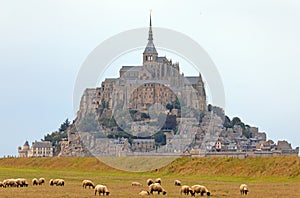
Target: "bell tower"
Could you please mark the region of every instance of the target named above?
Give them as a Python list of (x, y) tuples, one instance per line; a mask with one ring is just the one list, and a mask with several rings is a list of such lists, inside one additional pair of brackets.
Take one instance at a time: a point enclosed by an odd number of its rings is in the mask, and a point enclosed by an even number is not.
[(154, 45), (153, 40), (152, 26), (151, 15), (151, 11), (150, 13), (150, 24), (148, 36), (148, 42), (146, 47), (143, 53), (143, 63), (150, 62), (155, 62), (158, 55), (158, 54)]

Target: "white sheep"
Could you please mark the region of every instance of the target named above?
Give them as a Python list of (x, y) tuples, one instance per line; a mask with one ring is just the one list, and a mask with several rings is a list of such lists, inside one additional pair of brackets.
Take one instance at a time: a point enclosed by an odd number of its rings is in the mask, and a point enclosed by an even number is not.
[(57, 180), (56, 186), (64, 186), (65, 182), (63, 179), (58, 179), (58, 182)]
[(35, 179), (32, 179), (32, 183), (33, 187), (34, 185), (38, 185), (38, 183), (39, 183), (37, 178), (33, 178)]
[(150, 195), (149, 191), (148, 191), (143, 190), (139, 192), (139, 195), (142, 196), (146, 196)]
[(156, 180), (155, 178), (155, 183), (157, 183), (161, 184), (161, 178), (157, 178)]
[(180, 192), (181, 196), (183, 194), (188, 195), (190, 192), (192, 196), (194, 195), (194, 191), (192, 190), (190, 186), (184, 185), (182, 186), (181, 187)]
[(38, 183), (40, 185), (44, 184), (45, 182), (45, 178), (39, 178)]
[(147, 179), (147, 182), (146, 182), (148, 186), (149, 186), (155, 182), (151, 179)]
[(110, 193), (107, 187), (107, 186), (99, 184), (95, 186), (95, 195), (98, 193), (100, 197), (100, 194), (107, 195), (111, 194)]
[(0, 182), (0, 187), (3, 187), (4, 189), (4, 183), (2, 182)]
[(55, 184), (53, 182), (55, 181), (52, 179), (49, 180), (49, 185), (52, 186)]
[(175, 180), (174, 183), (175, 186), (181, 186), (181, 181), (179, 180)]
[(134, 186), (142, 186), (142, 184), (138, 182), (132, 182), (131, 185)]
[(22, 178), (19, 178), (15, 180), (15, 181), (17, 185), (17, 187), (28, 187), (28, 183), (26, 179)]
[(202, 197), (206, 192), (207, 197), (208, 196), (210, 196), (210, 193), (206, 187), (202, 185), (193, 185), (191, 188), (193, 192), (192, 196), (195, 196), (195, 194), (201, 194)]
[(162, 193), (163, 195), (167, 194), (167, 193), (159, 183), (154, 183), (153, 185), (152, 183), (149, 187), (149, 191), (152, 195), (154, 193), (152, 192), (157, 192), (158, 194)]
[(52, 186), (54, 185), (59, 186), (64, 186), (65, 182), (63, 179), (50, 179), (49, 183), (51, 187)]
[(82, 184), (83, 188), (90, 187), (88, 188), (92, 187), (94, 190), (95, 186), (94, 183), (90, 180), (83, 180)]
[(3, 181), (4, 187), (16, 187), (17, 186), (16, 179), (6, 179)]
[(240, 187), (240, 192), (242, 196), (244, 194), (247, 195), (248, 191), (249, 193), (248, 186), (245, 184), (241, 184)]
[(3, 184), (4, 189), (5, 188), (9, 185), (7, 184), (8, 180), (6, 179), (2, 181), (4, 182), (2, 182)]

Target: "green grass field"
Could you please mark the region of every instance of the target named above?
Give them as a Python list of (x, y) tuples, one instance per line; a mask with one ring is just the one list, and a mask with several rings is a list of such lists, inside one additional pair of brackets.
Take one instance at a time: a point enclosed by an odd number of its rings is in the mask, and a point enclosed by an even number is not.
[[(250, 192), (246, 197), (252, 197), (260, 198), (269, 197), (300, 197), (300, 157), (275, 157), (273, 158), (260, 158), (246, 159), (224, 158), (180, 158), (168, 165), (160, 169), (149, 172), (129, 172), (117, 170), (109, 167), (99, 161), (95, 158), (50, 158), (30, 159), (20, 158), (0, 159), (0, 180), (8, 178), (26, 178), (30, 183), (29, 187), (19, 188), (0, 188), (0, 197), (73, 197), (95, 197), (93, 189), (83, 189), (81, 183), (83, 179), (90, 179), (96, 184), (103, 184), (107, 185), (111, 193), (109, 197), (123, 198), (134, 197), (139, 197), (138, 192), (141, 190), (147, 190), (146, 181), (149, 178), (162, 178), (162, 184), (167, 192), (166, 196), (156, 194), (151, 197), (191, 197), (189, 196), (181, 196), (179, 192), (180, 188), (173, 185), (174, 179), (182, 180), (182, 184), (190, 185), (199, 184), (205, 185), (211, 192), (211, 197), (245, 197), (240, 195), (239, 190), (239, 186), (242, 182), (248, 184)], [(50, 187), (48, 182), (52, 178), (61, 178), (65, 180), (65, 186), (61, 187), (57, 186)], [(46, 185), (40, 186), (31, 186), (31, 179), (42, 177), (46, 178)], [(131, 181), (138, 181), (144, 185), (141, 187), (131, 187)], [(122, 159), (122, 163), (127, 163), (126, 159)]]

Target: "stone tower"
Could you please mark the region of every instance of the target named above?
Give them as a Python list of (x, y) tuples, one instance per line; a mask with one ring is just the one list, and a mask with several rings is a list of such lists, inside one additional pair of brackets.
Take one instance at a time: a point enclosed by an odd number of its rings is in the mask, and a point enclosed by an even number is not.
[(146, 47), (143, 53), (143, 64), (147, 62), (155, 62), (157, 58), (158, 54), (154, 45), (153, 40), (152, 26), (151, 13), (150, 14), (150, 23), (148, 37), (148, 42)]

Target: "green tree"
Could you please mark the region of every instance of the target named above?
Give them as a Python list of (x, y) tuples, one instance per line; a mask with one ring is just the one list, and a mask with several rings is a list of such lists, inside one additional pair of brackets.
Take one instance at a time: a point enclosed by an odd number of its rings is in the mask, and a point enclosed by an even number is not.
[(181, 103), (182, 103), (184, 102), (180, 102), (178, 98), (176, 98), (175, 104), (172, 106), (176, 109), (179, 109), (180, 111), (181, 107)]
[(166, 143), (166, 135), (161, 131), (160, 131), (156, 133), (152, 136), (155, 140), (156, 145), (165, 145)]
[(68, 118), (60, 125), (59, 132), (62, 132), (66, 130), (70, 125), (70, 120), (69, 122)]
[(171, 112), (173, 108), (173, 105), (168, 103), (166, 106), (167, 109)]
[(226, 128), (232, 128), (231, 121), (229, 117), (227, 116), (225, 116), (224, 122), (223, 126)]

